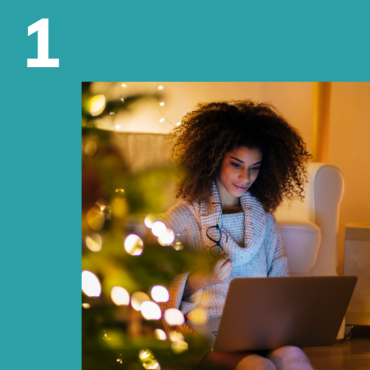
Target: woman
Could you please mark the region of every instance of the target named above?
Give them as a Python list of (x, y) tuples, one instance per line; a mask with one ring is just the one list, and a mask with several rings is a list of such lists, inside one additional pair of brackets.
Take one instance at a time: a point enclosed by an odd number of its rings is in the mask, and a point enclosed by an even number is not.
[[(183, 172), (177, 186), (177, 197), (182, 200), (165, 214), (165, 223), (178, 235), (182, 242), (198, 251), (199, 258), (194, 262), (194, 269), (175, 276), (169, 287), (170, 299), (165, 308), (174, 307), (179, 309), (186, 315), (191, 315), (194, 309), (203, 310), (209, 318), (221, 316), (230, 280), (236, 277), (266, 277), (289, 276), (287, 258), (284, 251), (281, 235), (273, 213), (284, 198), (292, 199), (294, 195), (303, 196), (304, 184), (307, 178), (306, 163), (311, 158), (301, 137), (271, 105), (255, 103), (249, 100), (200, 104), (183, 118), (181, 125), (169, 135), (173, 143), (172, 157)], [(244, 369), (313, 369), (301, 348), (287, 346), (268, 353), (266, 357), (255, 354), (242, 355), (229, 354), (227, 361), (229, 368)], [(202, 363), (204, 367), (214, 361), (218, 362), (226, 358), (210, 352)], [(193, 331), (186, 323), (180, 329), (184, 332)]]

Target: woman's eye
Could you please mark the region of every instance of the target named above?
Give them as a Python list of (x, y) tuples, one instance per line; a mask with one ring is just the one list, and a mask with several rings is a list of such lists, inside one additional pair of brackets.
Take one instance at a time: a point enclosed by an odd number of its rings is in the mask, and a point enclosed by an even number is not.
[(261, 168), (259, 167), (251, 167), (252, 170), (255, 170), (257, 171)]
[(232, 166), (237, 167), (235, 168), (240, 168), (241, 167), (240, 164), (231, 162)]

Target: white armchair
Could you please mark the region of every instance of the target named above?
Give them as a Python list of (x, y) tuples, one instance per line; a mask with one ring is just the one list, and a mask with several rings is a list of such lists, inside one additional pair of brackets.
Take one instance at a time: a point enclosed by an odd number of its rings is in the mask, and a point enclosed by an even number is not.
[[(310, 276), (337, 275), (336, 271), (338, 259), (337, 245), (339, 210), (339, 206), (344, 194), (344, 177), (340, 169), (335, 166), (322, 163), (310, 163), (308, 167), (309, 181), (305, 190), (305, 198), (303, 202), (298, 199), (292, 201), (290, 207), (286, 201), (277, 209), (275, 215), (282, 234), (284, 246), (288, 259), (289, 268), (291, 276)], [(344, 321), (337, 338), (342, 340), (344, 331)]]

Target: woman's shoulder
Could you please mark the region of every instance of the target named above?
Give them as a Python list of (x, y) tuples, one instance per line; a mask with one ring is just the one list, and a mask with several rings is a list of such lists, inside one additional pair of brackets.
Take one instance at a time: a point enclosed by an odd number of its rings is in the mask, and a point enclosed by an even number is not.
[(278, 224), (276, 219), (275, 216), (271, 212), (265, 211), (266, 227), (266, 231), (273, 231), (277, 229), (278, 228)]
[(179, 222), (189, 222), (197, 220), (197, 214), (198, 214), (196, 205), (185, 200), (180, 200), (166, 212), (163, 218), (164, 222), (176, 221)]

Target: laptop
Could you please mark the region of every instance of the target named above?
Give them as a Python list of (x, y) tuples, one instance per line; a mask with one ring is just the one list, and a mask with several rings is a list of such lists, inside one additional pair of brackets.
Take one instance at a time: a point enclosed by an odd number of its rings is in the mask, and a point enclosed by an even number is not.
[(325, 276), (317, 277), (233, 278), (230, 283), (223, 312), (221, 318), (213, 319), (208, 319), (207, 323), (200, 325), (188, 319), (188, 324), (201, 336), (205, 338), (212, 350), (216, 352), (228, 352), (276, 349), (285, 345), (291, 345), (300, 347), (321, 346), (326, 346), (334, 344), (354, 289), (357, 280), (357, 276)]

